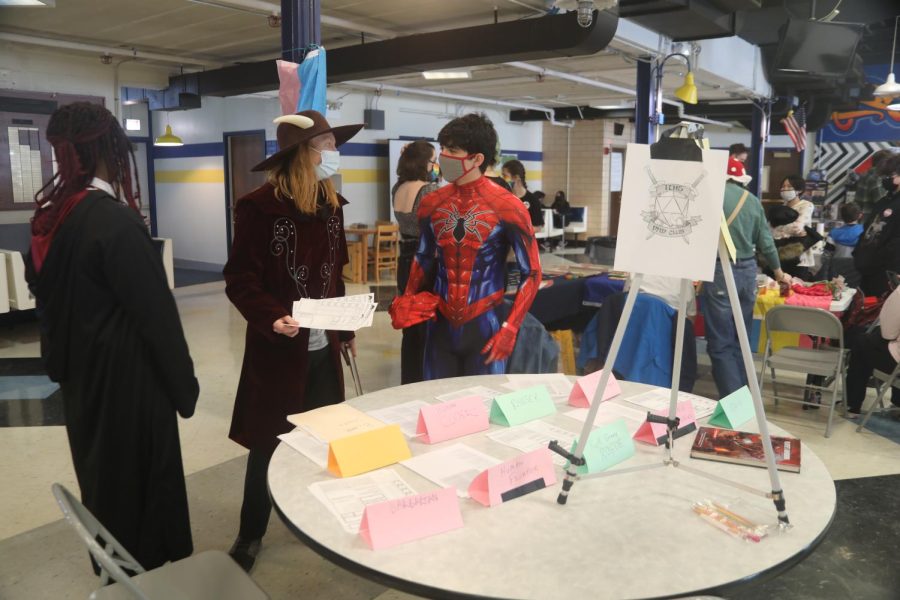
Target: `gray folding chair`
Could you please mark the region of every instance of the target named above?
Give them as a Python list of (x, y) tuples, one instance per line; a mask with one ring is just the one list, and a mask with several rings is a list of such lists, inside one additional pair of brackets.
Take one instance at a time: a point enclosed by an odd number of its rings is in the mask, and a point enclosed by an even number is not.
[[(840, 382), (845, 417), (846, 413), (846, 373), (849, 360), (849, 350), (844, 348), (843, 329), (840, 320), (827, 310), (804, 307), (782, 305), (767, 311), (765, 318), (767, 341), (760, 374), (759, 390), (763, 390), (766, 369), (770, 369), (775, 405), (780, 399), (802, 404), (819, 406), (812, 402), (779, 396), (775, 369), (826, 377), (825, 386), (820, 386), (807, 382), (804, 388), (827, 391), (828, 379), (832, 384), (832, 398), (824, 437), (830, 437), (834, 411), (837, 401), (837, 389)], [(838, 341), (838, 347), (822, 345), (814, 348), (786, 347), (772, 353), (772, 336), (776, 333), (794, 333), (811, 336), (816, 342), (820, 337)]]
[[(100, 566), (102, 587), (91, 594), (90, 600), (261, 600), (269, 598), (241, 568), (226, 553), (219, 551), (205, 551), (147, 572), (95, 517), (61, 484), (55, 482), (52, 486), (53, 493), (67, 521), (77, 533)], [(106, 586), (112, 577), (118, 583)], [(124, 569), (137, 573), (133, 578)]]
[[(888, 390), (895, 386), (900, 388), (900, 362), (891, 373), (887, 373), (877, 370), (873, 370), (873, 377), (877, 380), (881, 382), (877, 389), (876, 401), (871, 406), (857, 427), (856, 431), (860, 433), (878, 406), (884, 413), (885, 408), (883, 401), (883, 397)], [(888, 411), (897, 412), (899, 409), (893, 406), (888, 408)]]

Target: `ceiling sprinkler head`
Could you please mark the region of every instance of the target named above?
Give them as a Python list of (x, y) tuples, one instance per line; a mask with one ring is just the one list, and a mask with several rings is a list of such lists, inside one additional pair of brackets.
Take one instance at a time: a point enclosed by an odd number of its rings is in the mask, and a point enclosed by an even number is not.
[(280, 27), (281, 23), (281, 16), (277, 14), (272, 14), (267, 17), (267, 23), (269, 27), (275, 28)]
[(577, 21), (580, 26), (584, 28), (590, 27), (593, 21), (594, 1), (592, 0), (578, 0), (577, 5)]
[(102, 64), (107, 65), (112, 63), (112, 55), (108, 53), (105, 53), (100, 56), (100, 60)]

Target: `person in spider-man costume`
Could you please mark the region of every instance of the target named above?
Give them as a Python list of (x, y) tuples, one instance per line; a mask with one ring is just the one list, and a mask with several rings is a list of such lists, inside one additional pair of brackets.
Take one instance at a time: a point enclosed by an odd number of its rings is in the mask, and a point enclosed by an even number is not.
[[(394, 300), (390, 308), (393, 326), (399, 330), (428, 320), (424, 367), (425, 380), (465, 375), (505, 373), (507, 359), (513, 351), (518, 330), (537, 293), (541, 278), (539, 254), (528, 210), (517, 197), (482, 175), (495, 160), (497, 137), (491, 121), (481, 114), (471, 114), (451, 121), (441, 131), (438, 138), (441, 146), (440, 164), (442, 175), (450, 184), (426, 196), (419, 206), (420, 240), (405, 293)], [(505, 321), (501, 322), (496, 307), (502, 302), (506, 284), (506, 260), (511, 248), (521, 273), (518, 293)], [(426, 275), (435, 272), (434, 288), (427, 290)]]

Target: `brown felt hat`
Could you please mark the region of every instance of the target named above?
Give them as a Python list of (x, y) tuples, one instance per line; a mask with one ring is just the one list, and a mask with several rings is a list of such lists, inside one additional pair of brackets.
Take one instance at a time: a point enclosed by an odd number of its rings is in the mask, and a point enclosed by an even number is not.
[(335, 138), (335, 145), (339, 147), (363, 128), (364, 124), (357, 124), (335, 127), (331, 127), (323, 115), (316, 110), (307, 110), (291, 115), (285, 115), (274, 120), (278, 126), (276, 132), (279, 150), (265, 160), (253, 167), (252, 171), (264, 171), (270, 169), (278, 164), (301, 144), (317, 136), (331, 132)]

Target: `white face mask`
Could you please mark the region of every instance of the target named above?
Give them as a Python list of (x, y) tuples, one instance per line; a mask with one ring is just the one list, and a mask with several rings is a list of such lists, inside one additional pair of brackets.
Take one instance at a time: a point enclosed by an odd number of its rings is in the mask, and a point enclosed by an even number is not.
[(781, 198), (786, 202), (794, 200), (797, 196), (797, 192), (794, 190), (787, 191), (781, 191)]
[(321, 154), (321, 163), (315, 166), (315, 173), (319, 181), (329, 178), (336, 174), (340, 166), (340, 153), (336, 150), (324, 150), (320, 151), (314, 148), (311, 149)]

